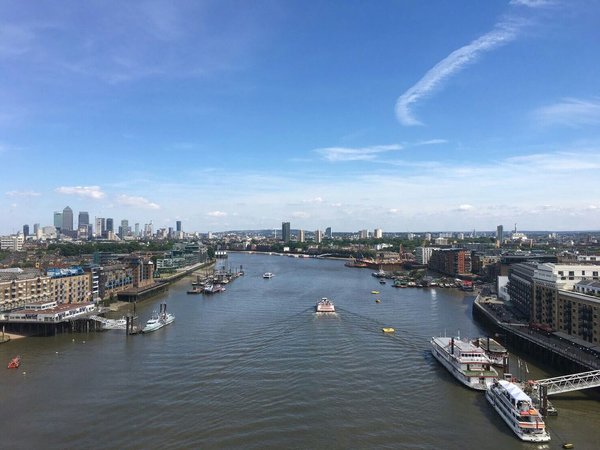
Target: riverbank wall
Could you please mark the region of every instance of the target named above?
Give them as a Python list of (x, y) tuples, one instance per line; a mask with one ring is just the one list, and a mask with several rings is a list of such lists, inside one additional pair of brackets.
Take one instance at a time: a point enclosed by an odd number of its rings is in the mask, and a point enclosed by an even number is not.
[(486, 297), (478, 295), (473, 304), (472, 314), (474, 319), (483, 325), (506, 346), (517, 350), (550, 367), (569, 373), (583, 372), (600, 369), (600, 360), (597, 353), (578, 345), (573, 342), (530, 329), (528, 324), (514, 319), (503, 306), (503, 302), (498, 301), (491, 297)]

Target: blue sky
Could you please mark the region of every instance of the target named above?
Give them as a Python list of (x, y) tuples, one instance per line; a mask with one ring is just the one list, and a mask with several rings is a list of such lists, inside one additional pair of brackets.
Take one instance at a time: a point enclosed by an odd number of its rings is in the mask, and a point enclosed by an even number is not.
[(278, 228), (286, 220), (295, 228), (349, 231), (379, 227), (385, 231), (492, 230), (499, 224), (520, 229), (579, 230), (600, 229), (600, 57), (600, 1), (519, 0), (489, 1), (177, 1), (114, 2), (104, 1), (0, 1), (0, 233), (16, 232), (26, 223), (52, 224), (52, 212), (68, 206), (97, 216), (167, 227), (182, 219), (184, 231)]

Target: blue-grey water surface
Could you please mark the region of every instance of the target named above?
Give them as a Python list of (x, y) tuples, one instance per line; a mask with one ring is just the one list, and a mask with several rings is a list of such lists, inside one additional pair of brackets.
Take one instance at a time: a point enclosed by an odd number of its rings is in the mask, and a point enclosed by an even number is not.
[[(229, 284), (225, 293), (209, 296), (185, 294), (193, 278), (187, 278), (171, 286), (169, 292), (138, 304), (139, 317), (144, 321), (165, 300), (177, 321), (152, 334), (125, 337), (124, 331), (61, 335), (47, 338), (27, 338), (0, 345), (0, 360), (6, 362), (17, 353), (24, 358), (20, 370), (1, 370), (0, 421), (3, 448), (45, 448), (218, 449), (233, 448), (256, 449), (292, 448), (297, 449), (515, 449), (560, 448), (564, 442), (573, 442), (576, 449), (595, 449), (600, 441), (600, 403), (580, 393), (554, 398), (560, 416), (546, 419), (553, 439), (546, 446), (520, 442), (485, 401), (483, 394), (463, 387), (429, 354), (429, 337), (443, 333), (470, 336), (484, 334), (470, 314), (473, 296), (453, 289), (399, 289), (379, 284), (368, 269), (345, 268), (343, 261), (295, 258), (265, 255), (231, 254), (225, 264), (237, 270), (242, 264), (246, 275)], [(313, 305), (323, 296), (334, 300), (338, 312), (334, 315), (316, 316)], [(529, 362), (527, 378), (554, 376)], [(382, 334), (381, 327), (394, 327), (395, 335)], [(263, 272), (275, 272), (273, 279), (262, 279)]]

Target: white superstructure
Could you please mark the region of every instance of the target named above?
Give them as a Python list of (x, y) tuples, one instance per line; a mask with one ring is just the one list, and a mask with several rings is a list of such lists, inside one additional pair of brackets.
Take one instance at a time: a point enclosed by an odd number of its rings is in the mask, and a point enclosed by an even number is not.
[(456, 378), (462, 383), (468, 387), (477, 390), (486, 390), (489, 385), (498, 377), (498, 372), (492, 367), (492, 363), (482, 348), (478, 347), (471, 342), (457, 338), (443, 337), (433, 337), (431, 340), (431, 351), (433, 356)]
[(521, 440), (532, 442), (548, 442), (551, 438), (545, 428), (545, 424), (539, 411), (533, 407), (532, 400), (518, 385), (505, 380), (500, 380), (493, 383), (486, 392), (486, 398), (506, 423)]
[(328, 299), (324, 296), (316, 305), (316, 312), (321, 313), (335, 312), (335, 307), (333, 303)]
[(171, 323), (175, 320), (175, 316), (165, 311), (158, 313), (153, 313), (152, 317), (147, 321), (145, 326), (142, 330), (143, 333), (148, 333), (159, 329)]

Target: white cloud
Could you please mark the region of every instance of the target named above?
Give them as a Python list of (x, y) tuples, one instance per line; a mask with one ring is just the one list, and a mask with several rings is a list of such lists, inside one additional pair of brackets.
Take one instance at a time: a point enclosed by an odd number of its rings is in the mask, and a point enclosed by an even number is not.
[(520, 6), (524, 6), (532, 8), (540, 7), (544, 7), (550, 5), (554, 3), (552, 0), (511, 0), (509, 5)]
[(505, 164), (518, 167), (524, 171), (564, 172), (568, 172), (600, 169), (600, 154), (594, 152), (587, 154), (575, 151), (566, 152), (544, 153), (512, 157), (505, 160)]
[(0, 27), (0, 57), (9, 57), (21, 55), (27, 53), (30, 49), (31, 45), (34, 40), (35, 35), (32, 30), (24, 26), (17, 26), (3, 22)]
[(324, 202), (323, 198), (321, 197), (315, 197), (315, 198), (304, 200), (303, 199), (303, 203), (314, 204), (320, 204)]
[(105, 197), (105, 193), (101, 189), (99, 186), (72, 186), (70, 187), (64, 186), (55, 189), (56, 192), (68, 195), (76, 195), (89, 198), (96, 199), (101, 199)]
[(395, 144), (389, 145), (381, 145), (359, 148), (337, 147), (331, 147), (315, 149), (314, 151), (322, 155), (324, 159), (332, 162), (347, 161), (372, 161), (376, 159), (378, 154), (386, 152), (402, 150), (402, 146)]
[(310, 214), (302, 211), (297, 211), (292, 213), (292, 217), (294, 218), (301, 219), (306, 219), (310, 217)]
[(444, 139), (431, 139), (429, 140), (419, 141), (413, 144), (413, 146), (433, 145), (445, 144), (449, 142), (448, 141)]
[(42, 194), (37, 192), (31, 191), (19, 191), (13, 190), (15, 191), (9, 191), (5, 193), (7, 196), (12, 197), (36, 197), (41, 195)]
[(226, 212), (218, 211), (212, 211), (207, 213), (207, 215), (211, 217), (226, 217), (227, 215), (227, 213)]
[(139, 196), (131, 196), (122, 194), (117, 197), (117, 203), (123, 206), (134, 207), (144, 209), (158, 210), (160, 207), (158, 204), (154, 203), (143, 197)]
[(577, 127), (587, 125), (596, 125), (600, 124), (600, 98), (594, 98), (590, 100), (586, 100), (574, 98), (565, 98), (560, 102), (542, 107), (538, 109), (534, 112), (534, 117), (541, 125), (561, 125), (573, 127)]
[(470, 211), (474, 209), (474, 206), (469, 204), (460, 204), (458, 208), (459, 211)]
[(520, 27), (518, 20), (507, 19), (496, 24), (493, 30), (476, 39), (470, 43), (454, 51), (428, 71), (418, 82), (403, 93), (396, 102), (396, 115), (401, 124), (406, 126), (423, 125), (414, 115), (411, 109), (413, 105), (422, 99), (431, 95), (435, 90), (440, 88), (444, 81), (460, 71), (467, 65), (476, 62), (483, 53), (490, 51), (515, 39)]

